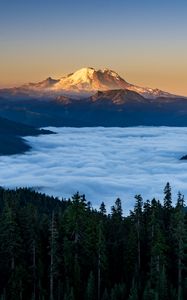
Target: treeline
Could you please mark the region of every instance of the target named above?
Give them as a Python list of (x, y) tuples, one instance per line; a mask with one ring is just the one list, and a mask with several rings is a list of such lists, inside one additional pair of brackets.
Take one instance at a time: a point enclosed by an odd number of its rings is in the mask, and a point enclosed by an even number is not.
[(179, 193), (174, 207), (172, 203), (171, 186), (167, 183), (164, 192), (163, 205), (156, 199), (144, 202), (140, 195), (135, 196), (135, 203), (134, 208), (127, 217), (123, 216), (121, 200), (117, 199), (109, 215), (106, 211), (105, 204), (101, 203), (99, 211), (92, 208), (91, 203), (87, 202), (84, 195), (75, 194), (70, 201), (66, 201), (44, 195), (28, 189), (6, 190), (0, 187), (0, 300), (7, 300), (94, 300), (178, 300), (187, 299), (187, 237), (186, 233), (187, 225), (187, 216), (184, 203), (184, 197)]

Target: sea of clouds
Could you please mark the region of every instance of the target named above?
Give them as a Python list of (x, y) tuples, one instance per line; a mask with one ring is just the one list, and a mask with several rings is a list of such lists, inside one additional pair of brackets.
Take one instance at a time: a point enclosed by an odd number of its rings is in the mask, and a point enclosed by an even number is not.
[(116, 198), (120, 197), (122, 201), (125, 215), (134, 206), (134, 194), (141, 194), (145, 200), (155, 197), (163, 200), (163, 189), (168, 180), (172, 186), (173, 197), (175, 203), (179, 189), (183, 194), (187, 196), (187, 161), (179, 161), (180, 157), (187, 154), (187, 128), (155, 127), (111, 128), (98, 128), (48, 128), (58, 133), (53, 135), (44, 135), (37, 137), (27, 137), (26, 140), (32, 147), (32, 151), (22, 155), (6, 156), (0, 156), (0, 185), (8, 188), (23, 187), (33, 187), (42, 192), (62, 198), (68, 198), (78, 191), (85, 194), (88, 201), (91, 201), (93, 206), (97, 208), (103, 200), (108, 209), (113, 205)]

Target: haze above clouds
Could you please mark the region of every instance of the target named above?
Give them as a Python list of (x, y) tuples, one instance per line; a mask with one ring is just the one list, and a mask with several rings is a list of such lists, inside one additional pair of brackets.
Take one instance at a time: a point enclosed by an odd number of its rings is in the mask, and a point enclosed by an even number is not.
[(28, 143), (33, 147), (33, 150), (23, 155), (17, 155), (10, 157), (0, 157), (0, 185), (6, 187), (12, 188), (19, 187), (33, 187), (48, 194), (60, 197), (68, 198), (78, 191), (85, 194), (88, 201), (91, 201), (94, 207), (98, 207), (103, 200), (108, 208), (112, 206), (117, 197), (121, 197), (125, 214), (134, 207), (134, 194), (142, 194), (145, 200), (155, 197), (163, 200), (163, 189), (167, 181), (171, 182), (175, 202), (179, 190), (185, 195), (187, 195), (187, 162), (178, 159), (187, 153), (187, 145), (186, 141), (187, 133), (187, 128), (147, 127), (135, 127), (133, 128), (49, 128), (59, 134), (27, 138)]

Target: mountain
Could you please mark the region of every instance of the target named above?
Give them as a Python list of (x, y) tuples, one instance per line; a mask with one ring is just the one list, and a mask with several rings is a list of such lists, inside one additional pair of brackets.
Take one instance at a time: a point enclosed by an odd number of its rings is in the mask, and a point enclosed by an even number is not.
[(67, 76), (60, 79), (58, 83), (54, 86), (54, 89), (59, 90), (75, 91), (80, 92), (92, 92), (100, 90), (104, 91), (106, 90), (121, 89), (125, 89), (129, 87), (130, 85), (124, 80), (115, 72), (107, 69), (101, 70), (96, 71), (94, 68), (82, 68), (74, 73), (70, 74)]
[(93, 68), (83, 68), (65, 77), (63, 77), (51, 88), (58, 92), (65, 91), (76, 93), (89, 93), (93, 94), (97, 91), (102, 91), (122, 89), (126, 90), (127, 89), (138, 93), (146, 98), (168, 97), (172, 97), (176, 96), (158, 89), (145, 88), (141, 87), (131, 84), (126, 81), (114, 71), (108, 69), (98, 70), (97, 71)]
[(49, 77), (48, 78), (40, 82), (36, 83), (32, 83), (26, 84), (22, 86), (21, 85), (21, 89), (32, 89), (30, 90), (34, 89), (38, 90), (47, 89), (51, 89), (55, 84), (59, 82), (59, 80), (51, 79), (53, 78)]
[(17, 136), (33, 136), (41, 134), (50, 134), (51, 132), (52, 131), (41, 129), (40, 129), (24, 124), (23, 124), (16, 122), (3, 118), (0, 117), (0, 134), (6, 135)]
[(156, 126), (187, 126), (187, 98), (170, 94), (157, 89), (143, 88), (129, 83), (121, 77), (116, 72), (107, 69), (101, 70), (96, 70), (92, 68), (83, 68), (73, 73), (58, 79), (54, 79), (50, 77), (43, 81), (36, 83), (30, 83), (10, 89), (0, 90), (0, 116), (6, 118), (29, 125), (41, 127), (50, 126), (70, 126), (74, 127), (91, 126), (135, 126), (139, 125)]
[(1, 140), (0, 147), (0, 155), (6, 155), (22, 153), (29, 150), (30, 146), (26, 143), (22, 137), (27, 136), (36, 136), (40, 134), (51, 134), (52, 132), (48, 130), (40, 129), (38, 129), (34, 127), (19, 123), (3, 118), (0, 117), (0, 142)]
[(53, 98), (59, 96), (67, 96), (67, 95), (79, 98), (79, 97), (93, 95), (98, 91), (119, 90), (129, 90), (135, 92), (148, 99), (155, 99), (159, 97), (170, 98), (176, 97), (176, 96), (158, 89), (154, 89), (141, 87), (129, 83), (114, 71), (108, 69), (98, 70), (88, 67), (90, 68), (83, 68), (73, 73), (63, 77), (59, 79), (53, 79), (49, 76), (46, 80), (36, 83), (30, 83), (22, 85), (22, 86), (9, 89), (0, 90), (0, 96), (8, 97), (37, 98)]

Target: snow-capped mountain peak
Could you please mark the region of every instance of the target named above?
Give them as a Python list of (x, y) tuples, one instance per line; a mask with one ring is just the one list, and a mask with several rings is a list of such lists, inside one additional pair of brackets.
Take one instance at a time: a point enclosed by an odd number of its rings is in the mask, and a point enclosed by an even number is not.
[(126, 81), (116, 72), (112, 70), (106, 68), (97, 70), (91, 67), (84, 67), (70, 74), (59, 79), (53, 79), (49, 76), (46, 80), (36, 83), (32, 83), (26, 84), (22, 86), (11, 89), (6, 89), (2, 91), (2, 95), (18, 95), (40, 97), (52, 97), (68, 95), (73, 95), (79, 97), (82, 95), (94, 95), (98, 91), (123, 90), (129, 90), (135, 92), (148, 99), (155, 99), (159, 97), (172, 98), (177, 96), (157, 89), (146, 88), (131, 84)]
[(97, 70), (88, 66), (87, 68), (83, 68), (67, 76), (63, 77), (52, 87), (56, 92), (60, 92), (65, 91), (69, 93), (88, 93), (93, 94), (98, 91), (102, 91), (127, 89), (134, 92), (138, 93), (146, 98), (152, 99), (159, 97), (175, 97), (175, 95), (156, 89), (140, 87), (129, 83), (122, 78), (118, 73), (112, 70), (106, 68)]
[(119, 80), (120, 78), (119, 74), (114, 71), (107, 68), (104, 69), (100, 71), (103, 73), (106, 73), (115, 78)]
[(63, 89), (64, 90), (72, 91), (76, 92), (94, 92), (98, 90), (103, 90), (103, 91), (107, 90), (116, 89), (127, 88), (129, 85), (126, 81), (121, 78), (117, 73), (111, 70), (107, 69), (100, 70), (96, 70), (93, 68), (82, 68), (74, 73), (62, 78), (61, 79), (54, 87), (54, 89), (59, 90)]
[(65, 78), (67, 82), (72, 82), (72, 84), (77, 84), (81, 82), (85, 83), (87, 82), (89, 83), (92, 79), (93, 81), (93, 75), (95, 71), (93, 68), (81, 68), (81, 69), (73, 73), (68, 75), (67, 77), (63, 77), (61, 80), (65, 82)]

